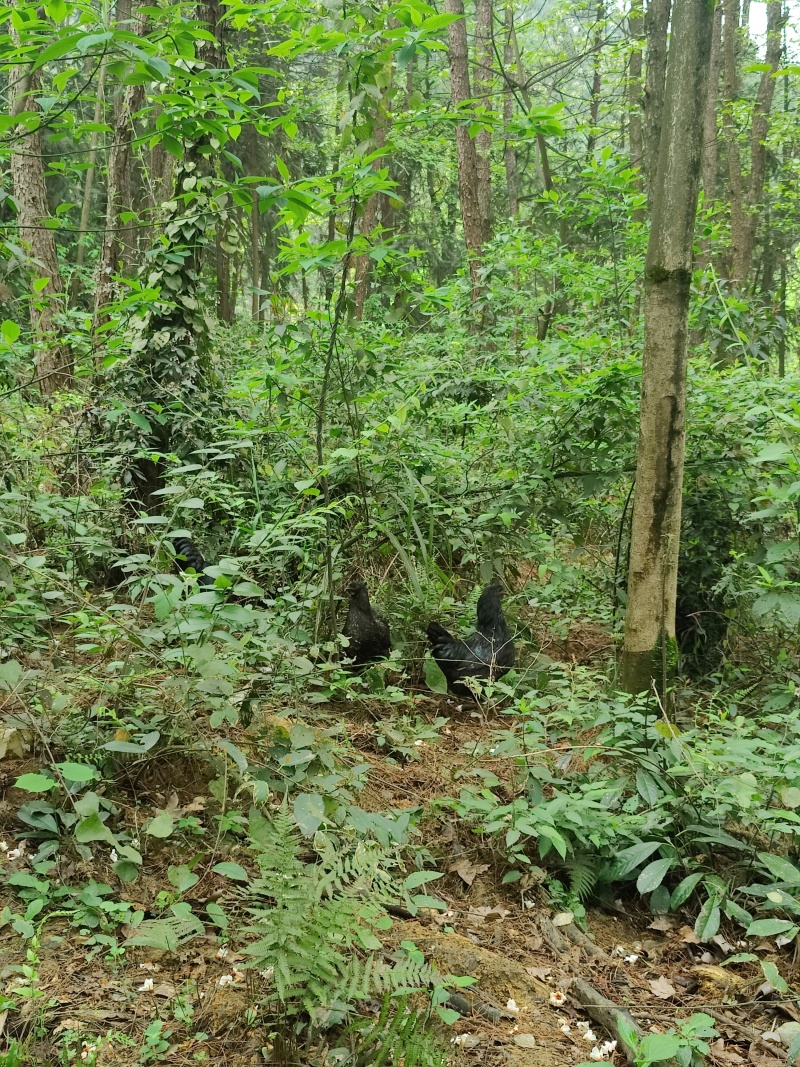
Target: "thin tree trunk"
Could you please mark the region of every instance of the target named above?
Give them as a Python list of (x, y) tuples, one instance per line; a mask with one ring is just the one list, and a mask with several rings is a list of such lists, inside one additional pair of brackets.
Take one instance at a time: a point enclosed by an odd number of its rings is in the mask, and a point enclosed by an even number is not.
[(260, 294), (261, 279), (259, 196), (257, 188), (254, 187), (252, 191), (251, 230), (251, 273), (252, 287), (251, 312), (252, 320), (257, 323), (260, 319), (261, 293)]
[[(514, 114), (514, 96), (510, 86), (506, 84), (503, 91), (503, 117), (506, 134), (504, 157), (507, 191), (510, 217), (516, 217), (519, 205), (518, 199), (519, 191), (516, 150), (513, 141), (508, 137)], [(514, 38), (513, 7), (508, 1), (505, 7), (505, 33), (503, 58), (504, 72), (507, 76), (515, 62), (513, 42)]]
[(645, 274), (645, 335), (635, 497), (632, 520), (622, 684), (628, 692), (648, 691), (655, 680), (668, 674), (674, 652), (675, 619), (684, 459), (688, 320), (694, 228), (698, 199), (704, 111), (713, 22), (713, 5), (695, 0), (675, 0), (658, 163), (652, 186), (651, 228)]
[(597, 139), (597, 128), (599, 113), (600, 96), (602, 87), (602, 70), (601, 66), (603, 38), (604, 34), (605, 6), (604, 0), (598, 0), (596, 12), (596, 27), (593, 48), (593, 78), (590, 99), (590, 111), (589, 134), (587, 144), (587, 156), (592, 157)]
[(718, 4), (715, 8), (709, 69), (709, 86), (704, 121), (702, 175), (702, 186), (706, 201), (714, 199), (716, 192), (718, 157), (718, 115), (720, 80), (722, 28), (722, 5)]
[(750, 14), (751, 0), (742, 0), (741, 21), (741, 28), (749, 35), (750, 19)]
[[(356, 257), (355, 272), (354, 314), (357, 321), (361, 321), (366, 301), (369, 295), (371, 266), (372, 261), (367, 252)], [(378, 223), (378, 209), (382, 194), (375, 194), (370, 197), (365, 207), (360, 224), (360, 233), (368, 240), (370, 235)], [(385, 146), (386, 136), (386, 127), (378, 118), (374, 128), (374, 133), (376, 148), (381, 149)], [(383, 164), (381, 160), (376, 159), (371, 166), (374, 171), (379, 170)]]
[(647, 57), (644, 102), (644, 163), (648, 200), (652, 203), (653, 183), (658, 161), (667, 59), (667, 36), (672, 0), (648, 0), (645, 18), (645, 33), (647, 45)]
[(762, 72), (751, 121), (749, 182), (744, 176), (733, 107), (739, 95), (737, 35), (739, 0), (725, 0), (724, 54), (725, 58), (725, 101), (724, 124), (730, 194), (732, 262), (729, 281), (737, 288), (746, 288), (749, 282), (758, 224), (758, 211), (763, 197), (767, 152), (766, 141), (775, 86), (774, 73), (781, 63), (783, 13), (781, 0), (769, 0), (767, 7), (767, 41), (765, 61), (769, 68)]
[[(32, 288), (29, 303), (32, 338), (35, 349), (35, 370), (41, 394), (47, 396), (70, 385), (73, 375), (72, 357), (67, 347), (59, 342), (56, 319), (63, 306), (63, 292), (54, 234), (47, 226), (50, 215), (45, 179), (42, 130), (40, 125), (31, 131), (22, 125), (16, 128), (10, 163), (12, 184), (17, 213), (19, 239), (28, 252), (28, 265), (33, 283), (41, 279), (48, 279), (42, 289)], [(11, 116), (17, 116), (24, 112), (41, 112), (35, 97), (39, 90), (38, 74), (32, 73), (30, 66), (11, 69), (9, 81), (11, 88)], [(11, 37), (17, 47), (20, 43), (17, 31), (11, 21)]]
[(227, 222), (218, 224), (216, 234), (216, 270), (217, 292), (217, 313), (220, 321), (228, 323), (233, 321), (230, 286), (231, 281), (230, 274), (230, 255), (226, 247), (228, 232)]
[[(482, 293), (482, 286), (479, 272), (483, 241), (483, 229), (478, 195), (477, 156), (475, 144), (469, 133), (469, 124), (464, 117), (456, 126), (459, 195), (465, 242), (468, 256), (473, 299), (479, 299)], [(468, 63), (467, 34), (462, 0), (445, 0), (445, 11), (459, 17), (448, 26), (451, 91), (454, 110), (460, 111), (465, 103), (471, 99)]]
[[(493, 0), (475, 0), (475, 44), (474, 89), (478, 104), (488, 113), (492, 111), (493, 69)], [(491, 131), (485, 128), (478, 131), (475, 139), (476, 153), (477, 191), (484, 242), (489, 241), (492, 235), (491, 142)]]
[[(640, 193), (643, 192), (642, 171), (644, 153), (642, 119), (643, 93), (642, 79), (643, 65), (642, 48), (644, 32), (643, 0), (631, 0), (629, 15), (629, 34), (631, 42), (631, 50), (628, 71), (629, 138), (631, 166), (639, 169), (640, 174), (637, 180)], [(638, 221), (644, 221), (645, 215), (644, 208), (634, 209), (634, 218)]]
[(70, 305), (75, 307), (81, 288), (80, 271), (85, 258), (87, 229), (89, 224), (95, 168), (96, 153), (99, 134), (98, 127), (102, 119), (104, 107), (104, 88), (107, 63), (103, 59), (98, 76), (93, 122), (94, 128), (91, 133), (87, 164), (84, 180), (84, 186), (75, 263), (71, 281), (70, 294)]
[[(703, 134), (702, 185), (705, 200), (708, 205), (716, 196), (719, 149), (718, 132), (718, 115), (720, 92), (720, 80), (722, 45), (722, 6), (719, 2), (715, 8), (712, 35), (707, 98), (705, 110)], [(704, 270), (710, 261), (711, 243), (710, 237), (700, 237), (700, 253), (696, 264), (698, 269)]]
[(130, 209), (130, 174), (132, 163), (132, 142), (135, 136), (133, 117), (143, 101), (143, 88), (137, 85), (124, 87), (116, 104), (112, 146), (109, 152), (108, 162), (105, 230), (98, 265), (94, 314), (94, 328), (98, 328), (104, 322), (106, 306), (113, 301), (115, 294), (114, 276), (120, 269), (123, 252), (123, 225), (120, 215)]

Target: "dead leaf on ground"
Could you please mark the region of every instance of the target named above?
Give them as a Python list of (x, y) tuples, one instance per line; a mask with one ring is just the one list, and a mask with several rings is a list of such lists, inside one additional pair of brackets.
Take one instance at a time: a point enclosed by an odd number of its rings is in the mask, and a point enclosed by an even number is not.
[(666, 916), (658, 916), (653, 922), (649, 924), (648, 928), (660, 932), (667, 933), (673, 931), (675, 925), (673, 921)]
[(650, 989), (655, 996), (665, 1000), (670, 998), (676, 994), (676, 989), (666, 977), (662, 975), (658, 978), (649, 982)]
[(472, 864), (466, 857), (462, 857), (449, 867), (450, 873), (457, 873), (467, 886), (471, 886), (478, 875), (484, 873), (489, 870), (489, 864)]
[(176, 995), (176, 988), (172, 983), (164, 982), (153, 988), (153, 995), (170, 999)]
[(498, 905), (492, 907), (484, 906), (470, 909), (467, 914), (468, 920), (480, 923), (500, 922), (510, 914), (509, 910)]
[(711, 1052), (711, 1057), (715, 1063), (735, 1066), (746, 1062), (743, 1057), (727, 1046), (724, 1040), (720, 1038), (710, 1046)]
[(535, 1037), (531, 1034), (527, 1033), (521, 1033), (514, 1036), (514, 1043), (521, 1048), (534, 1048), (536, 1045)]
[(686, 944), (699, 944), (700, 942), (693, 928), (687, 925), (680, 927), (679, 933), (681, 936), (681, 941)]
[(552, 920), (553, 926), (558, 927), (570, 925), (574, 919), (574, 913), (570, 912), (562, 912), (555, 915)]
[(551, 973), (551, 967), (527, 967), (525, 969), (527, 974), (542, 981), (546, 980)]

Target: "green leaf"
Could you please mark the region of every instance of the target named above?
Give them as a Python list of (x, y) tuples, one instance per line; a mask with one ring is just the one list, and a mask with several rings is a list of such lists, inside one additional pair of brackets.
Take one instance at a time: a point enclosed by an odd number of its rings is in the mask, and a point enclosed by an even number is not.
[(64, 0), (48, 0), (46, 6), (46, 10), (51, 19), (55, 22), (60, 22), (67, 16), (69, 9)]
[(58, 784), (52, 779), (41, 774), (29, 773), (16, 778), (15, 787), (30, 793), (36, 793), (47, 792), (54, 788)]
[(425, 679), (427, 685), (433, 692), (446, 695), (448, 691), (447, 679), (433, 658), (426, 658), (423, 663)]
[(146, 432), (151, 433), (152, 431), (152, 427), (149, 421), (142, 415), (134, 411), (130, 411), (129, 414), (130, 421), (138, 428)]
[(325, 820), (325, 807), (323, 797), (318, 794), (302, 793), (295, 797), (293, 807), (293, 814), (299, 828), (305, 836), (310, 836), (316, 832)]
[(789, 986), (778, 970), (777, 966), (772, 962), (761, 959), (761, 966), (766, 979), (778, 993), (788, 993)]
[(641, 1061), (650, 1064), (658, 1063), (673, 1058), (681, 1046), (681, 1040), (676, 1034), (646, 1034), (640, 1043), (639, 1056)]
[(213, 872), (236, 881), (249, 882), (249, 876), (246, 870), (241, 866), (234, 862), (227, 861), (216, 864), (212, 869)]
[(206, 905), (206, 911), (211, 921), (219, 928), (225, 930), (228, 925), (228, 920), (227, 916), (219, 904), (214, 901), (209, 901)]
[(20, 326), (11, 320), (4, 320), (0, 326), (0, 330), (5, 340), (10, 344), (15, 343), (19, 337), (21, 332)]
[(290, 176), (289, 171), (286, 165), (280, 157), (276, 156), (275, 158), (276, 166), (281, 177), (286, 182), (290, 182)]
[(150, 836), (162, 839), (170, 836), (174, 828), (174, 818), (170, 813), (165, 811), (154, 817), (145, 827), (144, 832)]
[(67, 781), (81, 783), (90, 781), (98, 776), (97, 769), (91, 766), (69, 762), (55, 764), (56, 767)]
[(787, 1052), (787, 1062), (791, 1064), (797, 1061), (800, 1056), (800, 1034), (799, 1032), (793, 1040)]
[(404, 889), (409, 890), (415, 889), (420, 886), (439, 879), (443, 877), (442, 872), (430, 871), (419, 871), (413, 873), (407, 878), (403, 882)]
[(785, 882), (793, 886), (800, 886), (800, 870), (793, 864), (787, 860), (781, 857), (766, 853), (758, 853), (759, 858), (764, 865), (777, 880), (781, 882)]
[(114, 837), (110, 829), (101, 821), (99, 813), (94, 813), (81, 820), (78, 824), (75, 830), (75, 839), (80, 843), (89, 843), (95, 841), (106, 841), (114, 844)]
[(705, 900), (696, 920), (694, 929), (697, 936), (701, 941), (705, 941), (715, 936), (718, 932), (721, 920), (721, 911), (717, 897), (712, 895)]
[(761, 937), (768, 937), (782, 934), (786, 935), (791, 931), (796, 931), (790, 936), (795, 936), (798, 929), (793, 922), (789, 920), (775, 919), (768, 918), (755, 920), (746, 930), (746, 935), (750, 937), (760, 936)]
[(641, 842), (621, 851), (618, 856), (613, 866), (613, 875), (615, 879), (623, 878), (634, 870), (662, 846), (662, 842), (658, 841)]
[(176, 888), (179, 893), (183, 893), (197, 884), (199, 880), (199, 876), (195, 874), (185, 865), (169, 866), (167, 872), (170, 883)]
[(652, 892), (661, 885), (664, 878), (675, 862), (672, 858), (654, 860), (644, 868), (637, 879), (637, 890), (644, 895)]
[(129, 860), (119, 860), (113, 865), (113, 869), (122, 883), (133, 883), (138, 877), (140, 872), (139, 866)]
[(670, 900), (670, 910), (674, 911), (689, 899), (698, 884), (704, 876), (702, 872), (698, 872), (687, 876), (682, 880), (672, 893)]

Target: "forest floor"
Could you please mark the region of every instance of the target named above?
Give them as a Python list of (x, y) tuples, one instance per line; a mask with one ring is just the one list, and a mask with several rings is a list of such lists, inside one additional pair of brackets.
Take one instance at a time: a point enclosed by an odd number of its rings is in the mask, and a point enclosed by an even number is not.
[[(700, 1010), (713, 1016), (720, 1036), (713, 1041), (710, 1063), (770, 1067), (786, 1061), (779, 1043), (762, 1036), (800, 1015), (793, 1003), (764, 993), (762, 972), (751, 963), (730, 971), (719, 965), (740, 950), (721, 935), (702, 945), (693, 932), (693, 914), (652, 917), (634, 893), (572, 922), (570, 912), (558, 913), (534, 875), (512, 885), (501, 882), (506, 866), (451, 810), (436, 808), (437, 799), (457, 796), (459, 775), (467, 768), (489, 770), (503, 780), (505, 761), (486, 748), (495, 731), (508, 726), (500, 707), (487, 716), (468, 703), (420, 693), (414, 709), (423, 721), (447, 720), (434, 737), (416, 743), (409, 759), (395, 759), (375, 742), (380, 720), (347, 706), (345, 724), (351, 760), (371, 767), (359, 804), (370, 812), (425, 810), (414, 846), (429, 850), (443, 876), (434, 889), (449, 910), (396, 918), (385, 945), (414, 942), (443, 974), (473, 976), (467, 1008), (448, 1034), (452, 1062), (519, 1067), (565, 1067), (587, 1061), (592, 1048), (610, 1037), (569, 992), (576, 977), (631, 1014), (644, 1032), (660, 1033)], [(0, 935), (0, 975), (7, 995), (18, 997), (19, 1011), (0, 1013), (0, 1026), (17, 1037), (34, 1034), (32, 1063), (47, 1065), (87, 1061), (106, 1067), (144, 1063), (243, 1065), (306, 1062), (283, 1057), (252, 1005), (265, 999), (264, 980), (254, 972), (236, 969), (243, 958), (237, 937), (208, 931), (171, 953), (133, 946), (118, 954), (90, 928), (81, 928), (52, 895), (35, 944), (27, 947), (8, 919), (20, 909), (19, 898), (9, 886), (0, 904), (8, 908)], [(212, 802), (203, 765), (189, 752), (172, 752), (153, 759), (128, 792), (110, 796), (135, 834), (145, 812), (170, 810), (176, 818), (190, 813), (201, 821)], [(151, 842), (140, 878), (122, 885), (112, 871), (110, 852), (96, 849), (92, 861), (61, 859), (50, 889), (62, 883), (112, 886), (114, 901), (129, 901), (150, 916), (163, 906), (170, 864), (194, 862), (190, 840)], [(27, 796), (13, 786), (19, 775), (40, 769), (41, 760), (9, 758), (0, 761), (0, 830), (8, 843), (18, 843), (16, 812)], [(232, 915), (244, 918), (242, 896), (203, 859), (201, 879), (181, 898), (191, 903), (218, 899)], [(594, 626), (547, 652), (571, 662), (603, 654), (609, 640)], [(291, 716), (309, 725), (342, 718), (342, 705), (296, 707)], [(33, 878), (24, 853), (6, 865)], [(246, 849), (235, 847), (219, 857), (247, 864)], [(775, 946), (767, 943), (755, 949), (768, 959)], [(74, 1049), (63, 1035), (74, 1035)]]

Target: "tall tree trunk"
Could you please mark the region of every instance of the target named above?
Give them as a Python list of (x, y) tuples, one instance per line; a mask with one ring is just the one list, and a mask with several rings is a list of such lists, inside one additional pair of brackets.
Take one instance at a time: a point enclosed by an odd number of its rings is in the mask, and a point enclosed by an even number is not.
[(694, 228), (698, 199), (704, 110), (713, 23), (713, 5), (702, 0), (675, 0), (658, 163), (652, 186), (651, 228), (645, 274), (645, 334), (635, 497), (632, 521), (624, 651), (621, 671), (623, 688), (634, 693), (649, 689), (669, 665), (674, 646), (682, 490), (685, 453), (685, 417), (688, 321)]
[[(709, 66), (708, 88), (704, 119), (702, 167), (701, 178), (705, 201), (708, 205), (716, 197), (719, 148), (718, 133), (718, 115), (720, 92), (720, 81), (722, 42), (722, 4), (715, 5)], [(706, 268), (710, 260), (711, 246), (711, 238), (703, 236), (700, 240), (700, 252), (696, 266), (701, 270)]]
[(220, 321), (228, 323), (233, 322), (231, 296), (230, 257), (228, 249), (228, 225), (226, 220), (225, 224), (218, 224), (216, 234), (216, 270), (217, 292), (217, 313)]
[[(469, 133), (469, 125), (466, 116), (457, 123), (456, 132), (459, 195), (465, 242), (469, 261), (472, 294), (474, 299), (479, 299), (483, 290), (479, 272), (483, 241), (483, 228), (478, 196), (477, 157), (475, 144)], [(448, 26), (451, 91), (454, 110), (459, 111), (472, 96), (470, 86), (466, 27), (462, 0), (445, 0), (445, 11), (459, 17)]]
[(749, 34), (750, 20), (750, 14), (751, 0), (742, 0), (741, 21), (741, 28), (744, 30), (746, 34)]
[(134, 85), (123, 88), (116, 102), (112, 145), (108, 156), (105, 230), (98, 263), (94, 315), (94, 328), (98, 328), (105, 320), (105, 308), (113, 301), (115, 294), (114, 275), (120, 271), (124, 245), (124, 225), (120, 217), (123, 212), (130, 210), (130, 175), (132, 163), (132, 141), (135, 135), (134, 116), (143, 102), (143, 86)]
[[(474, 91), (478, 103), (487, 113), (492, 111), (493, 71), (493, 0), (475, 0), (475, 40)], [(478, 131), (475, 139), (478, 198), (484, 242), (489, 241), (492, 235), (491, 142), (491, 132), (487, 127)]]
[(251, 279), (252, 283), (251, 314), (253, 322), (260, 321), (261, 296), (261, 262), (260, 247), (261, 243), (260, 232), (259, 197), (258, 189), (254, 187), (252, 191), (251, 226)]
[(711, 50), (709, 65), (709, 83), (704, 122), (702, 172), (702, 186), (706, 200), (712, 200), (716, 194), (718, 155), (718, 115), (720, 80), (722, 29), (722, 5), (717, 3), (714, 13)]
[[(366, 301), (369, 295), (370, 283), (370, 275), (372, 260), (368, 253), (363, 253), (356, 258), (355, 271), (354, 314), (356, 320), (361, 321)], [(373, 194), (369, 199), (364, 209), (360, 224), (360, 232), (367, 240), (378, 223), (378, 207), (383, 198), (382, 194)], [(384, 148), (386, 140), (386, 128), (380, 117), (375, 121), (374, 136), (376, 148), (380, 149)], [(379, 170), (383, 164), (380, 159), (375, 159), (372, 165), (373, 171)]]
[[(504, 153), (504, 161), (510, 218), (516, 217), (518, 210), (519, 182), (517, 168), (517, 157), (514, 142), (509, 138), (510, 128), (514, 114), (514, 95), (509, 84), (503, 86), (503, 117), (506, 134)], [(505, 30), (503, 59), (504, 73), (507, 77), (515, 62), (514, 49), (513, 5), (507, 1), (505, 8), (504, 22)]]
[(652, 206), (653, 184), (658, 162), (667, 60), (667, 36), (672, 0), (648, 0), (645, 18), (645, 33), (647, 45), (647, 57), (644, 102), (644, 168), (649, 200)]
[[(631, 50), (628, 69), (628, 94), (630, 165), (639, 169), (640, 175), (638, 180), (639, 190), (643, 192), (642, 177), (643, 159), (644, 155), (642, 117), (643, 95), (642, 77), (643, 67), (642, 47), (644, 32), (643, 0), (631, 0), (629, 12), (629, 34), (631, 42)], [(637, 221), (644, 221), (645, 213), (641, 207), (634, 212)]]
[(597, 139), (597, 126), (599, 114), (600, 97), (602, 86), (602, 49), (604, 33), (605, 7), (605, 0), (598, 0), (596, 12), (596, 26), (593, 47), (593, 78), (590, 97), (590, 126), (587, 144), (587, 156), (592, 157)]
[(739, 80), (737, 46), (737, 31), (740, 0), (725, 0), (724, 52), (725, 56), (725, 99), (724, 126), (730, 193), (732, 264), (729, 278), (735, 288), (746, 288), (749, 282), (758, 223), (758, 210), (762, 201), (766, 169), (767, 148), (766, 143), (775, 85), (774, 72), (780, 67), (782, 48), (783, 0), (769, 0), (767, 7), (767, 40), (765, 61), (769, 68), (762, 72), (751, 121), (749, 181), (744, 175), (733, 107), (739, 95)]
[(99, 134), (98, 128), (103, 116), (104, 104), (104, 89), (106, 69), (105, 58), (101, 63), (97, 84), (93, 122), (94, 128), (91, 133), (86, 172), (84, 178), (84, 186), (75, 263), (70, 286), (70, 305), (74, 306), (77, 302), (81, 287), (80, 271), (85, 257), (87, 232), (89, 224), (95, 169), (96, 153)]
[[(42, 125), (30, 131), (23, 124), (16, 128), (11, 157), (11, 177), (17, 213), (19, 239), (27, 251), (32, 283), (46, 277), (47, 283), (40, 290), (32, 287), (29, 300), (31, 330), (35, 353), (35, 370), (41, 394), (47, 396), (70, 385), (73, 375), (73, 362), (68, 347), (59, 342), (56, 319), (63, 306), (63, 292), (54, 234), (46, 225), (50, 216), (45, 179)], [(37, 73), (32, 73), (30, 67), (18, 67), (10, 71), (11, 113), (13, 118), (24, 112), (40, 113), (41, 109), (35, 98), (40, 87)], [(15, 45), (19, 46), (19, 36), (11, 21), (11, 36)]]

